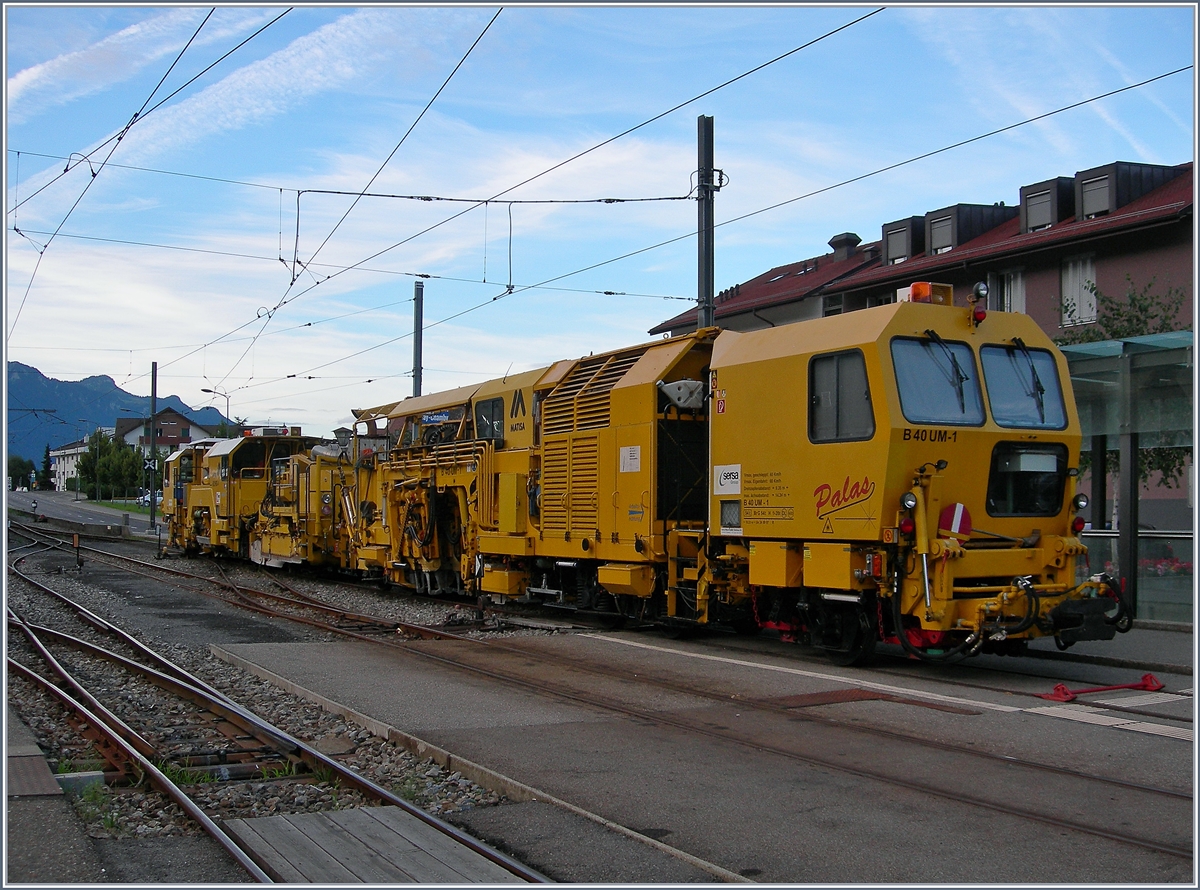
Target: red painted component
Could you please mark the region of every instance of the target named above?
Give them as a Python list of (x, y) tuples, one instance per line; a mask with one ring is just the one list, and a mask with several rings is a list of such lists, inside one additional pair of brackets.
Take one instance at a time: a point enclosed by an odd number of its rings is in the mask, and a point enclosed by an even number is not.
[(962, 503), (956, 503), (946, 506), (940, 513), (938, 523), (938, 536), (946, 538), (950, 538), (961, 541), (969, 539), (972, 533), (972, 520), (968, 509)]
[(976, 326), (977, 326), (985, 320), (987, 313), (984, 307), (978, 305), (974, 308), (973, 315), (973, 319)]
[(1073, 700), (1079, 695), (1089, 693), (1102, 692), (1125, 689), (1133, 689), (1149, 691), (1158, 691), (1164, 688), (1164, 684), (1159, 681), (1152, 674), (1147, 673), (1136, 683), (1071, 690), (1063, 684), (1057, 684), (1051, 693), (1034, 694), (1050, 701), (1068, 702)]
[(771, 621), (760, 621), (760, 628), (775, 630), (779, 633), (781, 642), (797, 642), (798, 635), (803, 629), (801, 624), (793, 622)]
[(912, 534), (915, 530), (915, 521), (910, 517), (902, 517), (899, 522), (899, 529), (901, 533), (908, 535)]
[[(910, 643), (917, 648), (940, 648), (947, 643), (948, 633), (944, 631), (909, 628), (905, 628), (905, 632)], [(897, 645), (901, 644), (899, 638), (894, 635), (890, 635), (881, 642)]]
[(1086, 523), (1082, 516), (1077, 516), (1073, 521), (1072, 526), (1072, 530), (1076, 533), (1083, 531)]

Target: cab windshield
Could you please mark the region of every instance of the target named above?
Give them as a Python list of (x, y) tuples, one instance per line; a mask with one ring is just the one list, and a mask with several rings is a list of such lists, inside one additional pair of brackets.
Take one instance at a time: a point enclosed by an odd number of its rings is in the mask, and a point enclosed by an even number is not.
[(1064, 429), (1067, 424), (1065, 407), (1057, 369), (1053, 356), (1047, 350), (1029, 348), (1018, 338), (1014, 338), (1011, 345), (989, 345), (981, 347), (980, 354), (984, 377), (993, 418), (999, 426), (1013, 428)]
[(963, 343), (945, 341), (933, 331), (927, 331), (927, 338), (896, 338), (891, 341), (891, 351), (902, 409), (906, 420), (915, 423), (933, 423), (951, 425), (981, 425), (985, 419), (980, 385), (973, 353), (970, 347)]

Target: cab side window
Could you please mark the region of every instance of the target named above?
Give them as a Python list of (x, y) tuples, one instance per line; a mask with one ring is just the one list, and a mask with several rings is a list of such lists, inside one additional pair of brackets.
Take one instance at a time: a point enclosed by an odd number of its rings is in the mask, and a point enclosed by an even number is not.
[(475, 422), (476, 438), (503, 440), (504, 426), (504, 398), (496, 398), (476, 403), (475, 409)]
[(863, 353), (858, 349), (812, 357), (809, 366), (809, 439), (815, 443), (870, 440), (874, 435), (875, 424)]

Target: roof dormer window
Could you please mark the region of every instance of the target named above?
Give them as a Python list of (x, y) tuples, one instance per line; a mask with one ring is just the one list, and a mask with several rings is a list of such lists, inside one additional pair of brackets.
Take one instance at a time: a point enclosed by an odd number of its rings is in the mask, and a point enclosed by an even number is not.
[(953, 223), (950, 215), (930, 221), (930, 252), (935, 255), (951, 251), (953, 244)]
[(1085, 220), (1106, 214), (1112, 209), (1110, 200), (1109, 177), (1104, 176), (1084, 181), (1081, 186), (1082, 196), (1082, 216)]
[(1031, 232), (1038, 231), (1049, 228), (1052, 223), (1052, 204), (1050, 190), (1027, 196), (1027, 230)]

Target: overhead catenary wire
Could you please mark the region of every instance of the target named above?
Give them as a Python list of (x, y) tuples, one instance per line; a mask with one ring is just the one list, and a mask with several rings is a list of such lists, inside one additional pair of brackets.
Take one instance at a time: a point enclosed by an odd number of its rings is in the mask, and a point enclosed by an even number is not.
[[(138, 119), (143, 120), (229, 57), (292, 11), (295, 7), (290, 7), (262, 26), (150, 108), (143, 111)], [(10, 209), (8, 213), (14, 213), (17, 208), (39, 194), (71, 170), (70, 158), (67, 158), (68, 163), (64, 171), (51, 179)], [(101, 150), (119, 136), (115, 134), (94, 148), (87, 154), (80, 154), (81, 160), (89, 162), (91, 155)], [(205, 179), (216, 179), (212, 177), (199, 176), (192, 174), (170, 174)], [(126, 167), (126, 169), (145, 169), (134, 167)], [(43, 157), (55, 157), (50, 155), (37, 155)], [(237, 183), (253, 186), (253, 183)], [(119, 167), (124, 165), (110, 165)]]
[[(907, 165), (1086, 105), (1157, 81), (1190, 70), (1193, 66), (1187, 65), (1142, 81), (1096, 95), (988, 132), (941, 147), (807, 193), (750, 212), (717, 224), (718, 227), (732, 224), (758, 215)], [(426, 325), (426, 329), (441, 325), (493, 304), (512, 294), (549, 285), (555, 282), (696, 236), (694, 231), (684, 234), (565, 273), (545, 279), (535, 284), (516, 287), (511, 292), (506, 289), (486, 300)], [(412, 336), (409, 332), (334, 360), (318, 365), (292, 376), (304, 376), (316, 371), (360, 356)], [(284, 377), (274, 381), (264, 381), (258, 385), (265, 385), (290, 378)]]
[[(68, 233), (59, 233), (59, 238), (91, 241), (149, 248), (255, 260), (273, 263), (278, 261), (277, 257), (166, 244)], [(553, 288), (532, 284), (514, 285), (526, 289), (544, 289), (570, 293), (593, 294), (607, 296), (625, 296), (670, 301), (680, 301), (695, 302), (693, 297), (668, 294), (653, 294), (605, 289), (569, 288)], [(357, 271), (394, 276), (408, 277), (426, 280), (437, 280), (471, 284), (488, 284), (487, 279), (476, 279), (419, 272), (363, 267), (359, 267)], [(347, 268), (341, 265), (319, 263), (314, 265), (334, 269)], [(50, 234), (39, 230), (25, 230), (33, 234)]]
[[(433, 104), (453, 78), (502, 12), (504, 7), (500, 7), (449, 74), (369, 181), (363, 191), (369, 189)], [(253, 346), (255, 341), (272, 321), (275, 311), (287, 301), (287, 295), (297, 280), (296, 265), (300, 262), (297, 255), (291, 273), (292, 279), (283, 295), (273, 308), (266, 312), (263, 324), (255, 338), (222, 379), (222, 381), (235, 370)], [(360, 200), (362, 196), (358, 196), (318, 247), (309, 258), (310, 263), (324, 247)], [(299, 236), (299, 194), (297, 200), (297, 248)]]
[[(458, 218), (479, 206), (498, 199), (515, 190), (531, 183), (597, 150), (639, 130), (677, 111), (849, 28), (883, 11), (887, 7), (880, 7), (827, 32), (675, 105), (572, 156), (499, 192), (490, 198), (469, 207), (373, 254), (343, 270), (349, 271), (422, 236)], [(281, 302), (280, 307), (297, 299), (329, 279), (324, 279)], [(344, 272), (338, 272), (328, 278), (336, 277)]]
[[(872, 12), (861, 16), (719, 84), (574, 155), (496, 194), (491, 200), (497, 199), (603, 147), (719, 90), (724, 88), (883, 11), (887, 7), (880, 7)], [(299, 298), (324, 282), (345, 272), (360, 268), (368, 262), (461, 216), (480, 205), (475, 204), (392, 245), (318, 281), (296, 294), (284, 297), (269, 313), (268, 322), (279, 308)], [(198, 351), (223, 340), (258, 321), (256, 317), (191, 352), (172, 361), (181, 361)], [(242, 361), (240, 357), (228, 374)], [(539, 286), (533, 285), (520, 288), (526, 290)]]
[[(1163, 74), (1043, 113), (909, 158), (792, 198), (750, 212), (716, 224), (716, 227), (726, 226), (770, 211), (937, 155), (1086, 105), (1160, 80), (1190, 70), (1194, 66), (1188, 65)], [(426, 325), (427, 330), (492, 305), (508, 296), (535, 287), (540, 287), (684, 240), (695, 237), (696, 233), (693, 231), (568, 272), (542, 280), (535, 285), (502, 291), (485, 301), (481, 302)], [(306, 373), (354, 358), (404, 339), (412, 334), (407, 333), (310, 369)]]
[(38, 258), (11, 326), (6, 333), (6, 344), (10, 338), (17, 325), (45, 254), (57, 234), (62, 228), (86, 195), (109, 159), (115, 151), (124, 137), (139, 119), (153, 98), (215, 11), (214, 7), (208, 13), (141, 106), (115, 138), (115, 141), (98, 170), (92, 170), (91, 175), (81, 193), (72, 205), (56, 229), (38, 253)]

